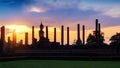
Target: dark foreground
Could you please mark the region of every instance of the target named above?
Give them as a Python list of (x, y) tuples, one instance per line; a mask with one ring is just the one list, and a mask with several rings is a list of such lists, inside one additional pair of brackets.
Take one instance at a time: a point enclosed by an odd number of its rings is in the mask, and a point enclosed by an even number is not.
[(120, 61), (120, 56), (4, 56), (6, 57), (2, 56), (4, 57), (0, 57), (0, 61), (7, 61), (20, 60), (77, 60), (90, 61)]
[(57, 47), (59, 46), (54, 47), (56, 46), (52, 47), (37, 47), (37, 49), (34, 45), (34, 47), (30, 46), (25, 47), (21, 46), (23, 47), (17, 47), (13, 49), (15, 50), (9, 50), (8, 48), (8, 52), (3, 52), (0, 56), (0, 61), (16, 60), (19, 60), (24, 59), (24, 60), (28, 59), (29, 60), (34, 59), (38, 59), (42, 60), (40, 59), (55, 60), (120, 60), (120, 47), (118, 46), (98, 46), (100, 47), (94, 46), (95, 47), (91, 46), (87, 47), (89, 46), (61, 46)]
[(0, 68), (120, 68), (120, 62), (118, 61), (87, 61), (73, 60), (75, 61), (71, 60), (19, 60), (15, 61), (11, 61), (5, 62), (0, 62)]

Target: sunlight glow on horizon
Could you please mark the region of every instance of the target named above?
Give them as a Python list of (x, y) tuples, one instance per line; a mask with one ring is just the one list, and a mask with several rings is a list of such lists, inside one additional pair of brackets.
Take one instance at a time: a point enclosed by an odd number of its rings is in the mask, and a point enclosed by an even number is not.
[[(104, 32), (105, 41), (106, 43), (110, 43), (109, 38), (110, 40), (110, 37), (118, 32), (120, 32), (120, 7), (119, 9), (120, 4), (120, 0), (0, 0), (0, 26), (3, 25), (5, 25), (6, 29), (6, 42), (8, 38), (9, 35), (12, 41), (12, 36), (14, 28), (16, 30), (17, 38), (17, 42), (20, 42), (18, 41), (23, 40), (23, 44), (25, 41), (25, 32), (29, 32), (28, 33), (29, 40), (28, 41), (30, 45), (32, 41), (32, 25), (35, 26), (35, 37), (39, 42), (39, 30), (40, 30), (39, 26), (41, 21), (43, 21), (45, 26), (48, 25), (49, 35), (49, 40), (52, 42), (54, 39), (54, 27), (56, 27), (57, 37), (56, 35), (57, 41), (57, 42), (61, 42), (61, 25), (64, 25), (64, 44), (66, 44), (67, 36), (66, 27), (69, 26), (70, 30), (70, 44), (72, 44), (75, 42), (73, 41), (77, 39), (77, 24), (84, 25), (85, 25), (85, 40), (86, 40), (90, 32), (92, 34), (95, 29), (95, 21), (96, 17), (99, 21), (98, 23), (101, 23), (103, 27), (101, 27), (101, 31)], [(46, 34), (46, 29), (44, 26), (44, 37)], [(79, 31), (81, 32), (80, 36), (82, 41), (82, 31)], [(82, 30), (82, 28), (80, 29)]]
[[(32, 38), (32, 27), (29, 27), (25, 25), (5, 25), (6, 31), (6, 43), (8, 39), (8, 35), (9, 36), (11, 37), (11, 41), (12, 40), (12, 36), (14, 28), (16, 30), (17, 38), (17, 42), (20, 42), (18, 41), (23, 40), (23, 44), (25, 40), (25, 32), (28, 32), (29, 44), (31, 44)], [(110, 37), (118, 32), (120, 32), (119, 27), (120, 29), (120, 26), (117, 26), (113, 27), (105, 27), (101, 29), (102, 33), (103, 31), (105, 35), (104, 34), (105, 39), (105, 43), (110, 43), (109, 38), (110, 40)], [(70, 44), (73, 44), (74, 42), (77, 38), (77, 29), (75, 30), (70, 30)], [(53, 42), (54, 36), (54, 27), (48, 27), (49, 35), (50, 36), (48, 36), (50, 41)], [(56, 28), (57, 30), (57, 36), (56, 39), (57, 37), (57, 42), (60, 42), (61, 40), (61, 28)], [(38, 42), (39, 40), (39, 32), (40, 28), (39, 27), (35, 27), (35, 37), (37, 40)], [(91, 35), (94, 29), (88, 29), (90, 30), (85, 30), (85, 39), (86, 41), (88, 36), (91, 32)], [(66, 44), (67, 38), (67, 33), (65, 29), (64, 31), (64, 44)], [(46, 37), (45, 34), (46, 36), (45, 26), (44, 28), (44, 37)], [(82, 41), (82, 31), (80, 31), (81, 34), (80, 35)]]

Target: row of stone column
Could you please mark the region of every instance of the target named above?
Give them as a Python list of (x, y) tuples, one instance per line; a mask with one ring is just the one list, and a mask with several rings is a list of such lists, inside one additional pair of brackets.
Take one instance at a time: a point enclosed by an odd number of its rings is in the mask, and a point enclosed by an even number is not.
[[(80, 45), (81, 44), (80, 35), (80, 24), (78, 24), (77, 27), (77, 41), (78, 43), (76, 44)], [(61, 45), (64, 45), (64, 26), (62, 24), (61, 29)], [(85, 26), (83, 24), (82, 29), (83, 34), (81, 35), (83, 35), (82, 38), (83, 36), (82, 41), (83, 39), (82, 43), (84, 46), (85, 42)], [(69, 33), (69, 27), (67, 27), (67, 45), (70, 45), (69, 40), (70, 40)]]
[[(16, 32), (17, 31), (13, 30), (13, 36), (12, 40), (13, 39), (11, 42), (10, 37), (9, 35), (8, 39), (8, 45), (11, 45), (16, 46), (17, 41), (16, 36)], [(4, 46), (5, 44), (5, 26), (2, 26), (1, 29), (1, 46)], [(25, 45), (28, 45), (28, 32), (25, 32)], [(23, 40), (20, 40), (20, 44), (23, 44)]]
[[(99, 43), (100, 39), (100, 35), (101, 29), (100, 31), (101, 27), (100, 29), (100, 23), (98, 23), (98, 19), (96, 19), (95, 33), (96, 39)], [(2, 26), (1, 29), (1, 37), (2, 45), (4, 45), (5, 41), (5, 26)], [(77, 41), (78, 43), (76, 44), (80, 44), (81, 43), (80, 34), (80, 24), (78, 24), (77, 27)], [(62, 24), (61, 29), (61, 45), (64, 45), (64, 27)], [(84, 46), (85, 42), (85, 27), (83, 24), (82, 29), (82, 43)], [(16, 45), (16, 33), (14, 29), (13, 34), (13, 39), (12, 43), (14, 43), (11, 45)], [(71, 44), (69, 43), (70, 39), (70, 36), (69, 38), (70, 35), (69, 34), (70, 30), (69, 32), (69, 27), (67, 27), (67, 45)], [(35, 38), (34, 37), (34, 26), (32, 26), (32, 44), (36, 43), (34, 41)], [(25, 45), (28, 45), (28, 32), (26, 32), (25, 35)], [(56, 42), (56, 28), (54, 28), (54, 42)], [(48, 26), (46, 26), (46, 37), (48, 40)], [(8, 37), (8, 45), (10, 42), (10, 37)], [(20, 40), (21, 44), (23, 43), (22, 39), (21, 42)]]
[[(61, 29), (61, 45), (64, 45), (64, 26), (62, 24)], [(77, 29), (77, 41), (80, 41), (80, 28), (80, 24), (78, 24)], [(69, 32), (69, 27), (67, 27), (67, 45), (70, 45), (69, 40), (70, 42), (70, 36), (69, 38), (70, 35), (69, 34), (70, 30)], [(83, 41), (82, 43), (83, 43), (84, 46), (85, 42), (85, 28), (84, 24), (82, 28), (83, 30), (83, 37), (82, 35), (83, 39), (82, 37)], [(34, 44), (34, 26), (32, 26), (32, 44)], [(56, 44), (56, 28), (54, 28), (54, 41)], [(48, 40), (48, 26), (46, 26), (46, 37)], [(81, 43), (82, 42), (80, 42), (80, 43)]]

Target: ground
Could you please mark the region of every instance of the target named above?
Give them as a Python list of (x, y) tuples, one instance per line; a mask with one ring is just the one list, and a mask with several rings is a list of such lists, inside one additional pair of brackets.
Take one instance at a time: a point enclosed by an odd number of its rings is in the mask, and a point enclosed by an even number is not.
[(0, 68), (120, 68), (120, 61), (87, 61), (73, 60), (17, 60), (13, 61), (3, 61), (5, 62), (1, 61), (0, 64)]

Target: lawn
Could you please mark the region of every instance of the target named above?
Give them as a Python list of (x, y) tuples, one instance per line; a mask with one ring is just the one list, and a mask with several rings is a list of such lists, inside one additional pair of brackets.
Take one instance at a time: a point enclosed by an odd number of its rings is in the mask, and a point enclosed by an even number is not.
[(0, 62), (0, 68), (120, 68), (120, 61), (87, 61), (73, 60), (74, 61), (70, 60), (19, 60), (15, 61), (10, 61)]

